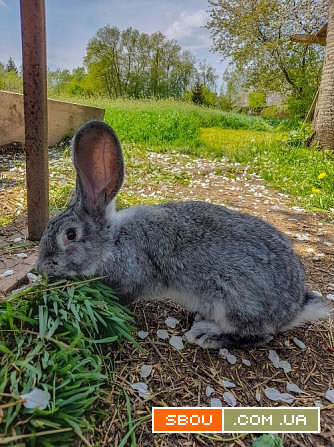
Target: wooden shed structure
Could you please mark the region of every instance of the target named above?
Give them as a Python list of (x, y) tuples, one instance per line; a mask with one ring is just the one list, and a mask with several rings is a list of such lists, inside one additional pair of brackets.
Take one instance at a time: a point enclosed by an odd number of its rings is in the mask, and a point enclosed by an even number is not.
[(298, 42), (306, 44), (319, 44), (323, 46), (327, 45), (326, 44), (326, 42), (327, 28), (328, 24), (327, 23), (315, 34), (297, 34), (293, 35), (290, 37), (291, 41)]
[[(290, 36), (290, 40), (294, 42), (302, 43), (307, 44), (319, 44), (326, 47), (326, 42), (328, 22), (315, 34), (297, 34)], [(312, 120), (314, 113), (319, 93), (319, 89), (315, 96), (311, 106), (306, 117), (304, 121), (305, 122)]]

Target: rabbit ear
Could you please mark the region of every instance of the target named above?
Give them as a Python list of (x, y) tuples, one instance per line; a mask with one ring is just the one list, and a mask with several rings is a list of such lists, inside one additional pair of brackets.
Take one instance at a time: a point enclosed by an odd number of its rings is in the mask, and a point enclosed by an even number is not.
[(91, 204), (95, 205), (101, 193), (104, 193), (105, 202), (108, 203), (113, 199), (121, 187), (124, 179), (124, 165), (122, 152), (120, 144), (116, 134), (106, 123), (99, 121), (90, 121), (83, 125), (77, 132), (73, 140), (73, 151), (74, 163), (81, 185), (77, 186), (83, 188), (84, 200), (88, 197)]

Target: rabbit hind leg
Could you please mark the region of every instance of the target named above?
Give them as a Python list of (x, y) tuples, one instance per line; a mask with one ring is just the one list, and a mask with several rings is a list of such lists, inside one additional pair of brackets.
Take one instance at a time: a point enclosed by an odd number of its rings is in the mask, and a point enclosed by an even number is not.
[(240, 335), (236, 333), (229, 333), (225, 331), (213, 321), (202, 320), (200, 321), (195, 321), (190, 330), (185, 335), (188, 342), (196, 344), (204, 348), (220, 349), (221, 348), (235, 348), (244, 349), (262, 345), (270, 341), (273, 337), (269, 334), (258, 334)]

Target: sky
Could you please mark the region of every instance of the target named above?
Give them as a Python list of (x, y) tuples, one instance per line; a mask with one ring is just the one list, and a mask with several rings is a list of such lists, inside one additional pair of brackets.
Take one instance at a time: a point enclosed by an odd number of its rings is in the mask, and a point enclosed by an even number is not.
[[(157, 31), (161, 31), (170, 39), (176, 39), (183, 49), (191, 50), (198, 60), (204, 60), (213, 65), (219, 78), (217, 83), (221, 84), (221, 78), (228, 64), (227, 60), (222, 62), (219, 54), (210, 52), (211, 46), (210, 31), (203, 27), (208, 21), (209, 17), (207, 0), (45, 0), (47, 29), (47, 54), (48, 68), (53, 70), (57, 68), (66, 69), (71, 69), (82, 65), (87, 43), (96, 33), (98, 29), (107, 25), (116, 26), (121, 30), (131, 27), (145, 33), (151, 34)], [(14, 60), (19, 67), (22, 61), (20, 15), (19, 0), (0, 0), (0, 61), (6, 63), (11, 56)]]

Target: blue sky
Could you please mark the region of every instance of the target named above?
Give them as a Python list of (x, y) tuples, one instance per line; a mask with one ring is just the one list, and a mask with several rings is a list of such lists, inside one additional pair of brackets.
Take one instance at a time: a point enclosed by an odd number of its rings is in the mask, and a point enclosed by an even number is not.
[[(205, 59), (215, 67), (220, 82), (223, 73), (227, 66), (227, 61), (221, 62), (219, 54), (210, 52), (211, 43), (209, 31), (202, 27), (208, 22), (208, 4), (206, 0), (46, 0), (48, 68), (70, 69), (82, 65), (88, 40), (93, 37), (98, 29), (106, 25), (116, 26), (121, 30), (131, 27), (150, 34), (157, 31), (162, 31), (169, 39), (176, 39), (182, 48), (191, 50), (198, 60)], [(17, 65), (21, 65), (21, 37), (19, 0), (0, 0), (0, 61), (6, 62), (11, 55)]]

